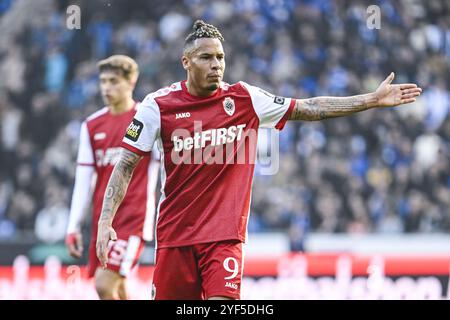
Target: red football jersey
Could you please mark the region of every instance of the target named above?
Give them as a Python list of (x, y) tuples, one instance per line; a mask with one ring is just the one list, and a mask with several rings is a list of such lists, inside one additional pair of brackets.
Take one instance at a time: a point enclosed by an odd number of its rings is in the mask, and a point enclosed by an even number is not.
[[(96, 180), (93, 201), (92, 227), (93, 239), (97, 238), (97, 224), (101, 212), (104, 195), (108, 182), (121, 149), (120, 145), (129, 124), (135, 115), (137, 106), (135, 105), (130, 111), (114, 116), (106, 106), (88, 117), (82, 125), (80, 137), (80, 143), (77, 161), (78, 165), (94, 166), (96, 174)], [(128, 239), (129, 235), (136, 235), (148, 240), (152, 240), (154, 211), (154, 186), (156, 177), (149, 178), (149, 167), (151, 156), (147, 156), (142, 159), (136, 168), (125, 197), (118, 210), (113, 221), (113, 227), (120, 237)]]
[(232, 85), (223, 83), (214, 95), (205, 98), (190, 95), (183, 80), (148, 95), (141, 104), (123, 140), (122, 146), (139, 154), (148, 154), (156, 140), (161, 153), (161, 167), (162, 195), (159, 203), (156, 231), (157, 244), (158, 248), (184, 246), (195, 244), (235, 239), (244, 242), (246, 237), (256, 150), (258, 127), (265, 127), (282, 129), (295, 104), (293, 99), (274, 96), (261, 89), (242, 82)]

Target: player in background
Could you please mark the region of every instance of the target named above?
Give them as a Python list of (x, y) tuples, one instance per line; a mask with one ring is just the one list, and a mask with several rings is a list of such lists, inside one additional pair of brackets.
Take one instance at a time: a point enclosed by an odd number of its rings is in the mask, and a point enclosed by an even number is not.
[(348, 115), (373, 108), (389, 107), (412, 102), (420, 95), (421, 89), (414, 84), (391, 84), (394, 77), (393, 73), (383, 81), (375, 92), (349, 97), (321, 97), (306, 99), (298, 99), (275, 96), (257, 87), (241, 82), (231, 85), (222, 81), (225, 67), (225, 55), (222, 45), (223, 37), (215, 27), (200, 21), (195, 21), (192, 33), (186, 38), (182, 60), (183, 67), (187, 72), (187, 79), (148, 95), (143, 101), (132, 123), (134, 130), (126, 133), (122, 145), (125, 149), (115, 167), (108, 185), (98, 226), (97, 254), (101, 263), (105, 266), (108, 241), (114, 237), (114, 215), (127, 189), (134, 169), (157, 140), (161, 151), (162, 195), (158, 206), (156, 264), (153, 280), (155, 299), (240, 299), (243, 262), (242, 245), (246, 238), (253, 175), (257, 133), (259, 127), (282, 129), (287, 120), (301, 120), (312, 121)]
[(76, 173), (66, 240), (66, 244), (70, 253), (73, 257), (80, 258), (83, 252), (83, 243), (81, 231), (81, 223), (83, 219), (83, 214), (90, 201), (92, 195), (91, 191), (92, 179), (96, 177), (93, 199), (92, 230), (89, 253), (88, 270), (89, 277), (95, 276), (95, 286), (100, 299), (128, 299), (125, 280), (130, 269), (136, 265), (144, 246), (144, 240), (151, 241), (153, 237), (153, 223), (155, 208), (155, 190), (159, 165), (158, 152), (150, 154), (136, 168), (135, 177), (130, 183), (132, 187), (122, 203), (118, 209), (117, 218), (114, 222), (114, 227), (117, 233), (117, 239), (108, 246), (108, 256), (107, 269), (99, 268), (99, 263), (95, 251), (95, 243), (97, 235), (97, 223), (100, 215), (103, 198), (107, 184), (115, 164), (120, 157), (120, 145), (124, 135), (136, 112), (138, 104), (134, 101), (132, 95), (139, 73), (137, 63), (128, 56), (114, 55), (98, 63), (100, 87), (103, 100), (106, 106), (89, 116), (82, 124), (80, 134)]

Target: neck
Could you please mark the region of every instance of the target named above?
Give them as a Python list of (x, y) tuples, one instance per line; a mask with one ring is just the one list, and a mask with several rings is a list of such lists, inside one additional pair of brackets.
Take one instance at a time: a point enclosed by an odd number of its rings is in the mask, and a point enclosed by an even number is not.
[(130, 97), (128, 98), (123, 100), (115, 104), (111, 104), (109, 107), (112, 114), (115, 115), (121, 114), (126, 112), (132, 109), (135, 103), (135, 101)]
[(186, 82), (186, 86), (187, 90), (191, 95), (196, 96), (203, 97), (207, 97), (213, 95), (217, 92), (218, 89), (212, 90), (214, 91), (209, 90), (201, 89), (191, 84), (193, 83), (193, 82), (189, 80), (189, 77), (188, 80)]

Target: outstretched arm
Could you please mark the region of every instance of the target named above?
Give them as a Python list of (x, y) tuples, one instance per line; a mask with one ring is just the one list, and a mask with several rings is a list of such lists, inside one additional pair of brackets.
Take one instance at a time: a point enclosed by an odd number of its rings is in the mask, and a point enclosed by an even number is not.
[(290, 116), (289, 120), (302, 120), (313, 121), (349, 115), (358, 112), (378, 107), (390, 107), (408, 103), (414, 102), (421, 93), (422, 89), (411, 83), (405, 84), (390, 84), (394, 78), (394, 73), (391, 73), (380, 85), (376, 91), (372, 93), (346, 97), (319, 97), (307, 99), (297, 99), (293, 110)]
[(105, 192), (101, 214), (98, 223), (98, 231), (96, 248), (97, 250), (97, 256), (103, 268), (106, 267), (107, 257), (107, 249), (108, 241), (117, 239), (116, 233), (112, 227), (113, 218), (125, 195), (134, 170), (142, 156), (136, 154), (126, 149), (122, 149), (122, 150), (119, 160), (114, 168), (110, 178)]

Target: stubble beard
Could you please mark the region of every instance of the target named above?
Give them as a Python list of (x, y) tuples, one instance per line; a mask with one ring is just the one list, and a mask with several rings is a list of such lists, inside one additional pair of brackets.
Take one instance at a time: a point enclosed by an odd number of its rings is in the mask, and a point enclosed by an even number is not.
[(214, 91), (218, 89), (219, 85), (218, 87), (218, 84), (212, 84), (210, 85), (209, 85), (207, 89), (210, 91)]

